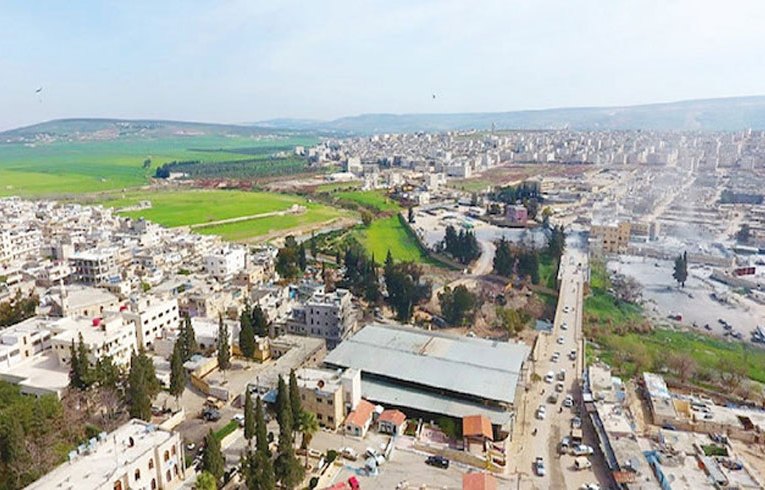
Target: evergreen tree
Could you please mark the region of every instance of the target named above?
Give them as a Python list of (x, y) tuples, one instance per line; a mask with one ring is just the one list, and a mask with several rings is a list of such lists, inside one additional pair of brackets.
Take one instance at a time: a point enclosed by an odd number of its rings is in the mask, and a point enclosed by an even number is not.
[(221, 449), (220, 442), (215, 436), (211, 428), (205, 438), (205, 443), (202, 458), (202, 469), (214, 476), (217, 483), (223, 478), (225, 470), (225, 461)]
[(385, 276), (384, 278), (388, 295), (387, 301), (396, 313), (397, 319), (404, 322), (409, 321), (413, 313), (414, 306), (429, 298), (431, 294), (431, 284), (421, 280), (422, 271), (420, 267), (411, 262), (403, 262), (395, 265), (386, 265)]
[(687, 262), (687, 252), (682, 253), (684, 254), (678, 256), (675, 260), (674, 265), (673, 277), (683, 288), (688, 277)]
[(289, 396), (292, 419), (295, 425), (294, 429), (300, 429), (298, 427), (302, 411), (301, 400), (295, 372), (295, 371), (294, 369), (290, 371), (289, 384)]
[(217, 343), (217, 354), (218, 366), (220, 370), (225, 371), (229, 369), (231, 365), (230, 359), (231, 351), (229, 341), (228, 329), (223, 320), (221, 315), (219, 318), (219, 325)]
[(146, 421), (150, 421), (151, 417), (151, 401), (150, 390), (147, 384), (146, 375), (144, 371), (144, 365), (139, 358), (139, 354), (134, 352), (131, 357), (131, 362), (128, 377), (127, 398), (129, 406), (129, 412), (131, 417)]
[(76, 344), (73, 338), (70, 347), (70, 361), (69, 380), (70, 378), (69, 386), (76, 389), (83, 389), (85, 385), (84, 381), (78, 360)]
[(171, 369), (169, 390), (170, 394), (174, 396), (177, 403), (185, 389), (188, 378), (186, 369), (184, 368), (182, 356), (183, 347), (180, 339), (176, 339), (172, 353), (170, 365)]
[(253, 359), (255, 352), (255, 331), (253, 325), (253, 314), (248, 301), (240, 317), (239, 347), (243, 356), (249, 359)]
[(282, 410), (282, 414), (280, 418), (280, 430), (278, 446), (278, 454), (274, 466), (274, 472), (276, 477), (283, 487), (291, 490), (298, 486), (302, 480), (304, 475), (304, 469), (295, 456), (292, 436), (293, 424), (289, 402), (288, 394), (285, 398), (286, 404)]
[(276, 480), (273, 463), (269, 457), (260, 452), (256, 452), (254, 457), (255, 475), (255, 480), (257, 484), (256, 490), (274, 490), (276, 487)]
[(411, 223), (415, 223), (415, 216), (414, 214), (413, 207), (409, 207), (408, 210), (408, 222)]
[(263, 405), (261, 398), (258, 396), (256, 400), (255, 409), (255, 427), (256, 449), (259, 453), (263, 453), (268, 460), (271, 455), (269, 447), (268, 434)]
[(218, 486), (214, 476), (208, 472), (204, 471), (198, 475), (194, 486), (195, 490), (217, 490)]
[(252, 397), (249, 392), (245, 392), (244, 420), (244, 436), (249, 443), (255, 434), (255, 415)]
[(81, 373), (81, 377), (85, 387), (90, 386), (92, 379), (92, 375), (89, 357), (89, 350), (85, 345), (82, 333), (80, 333), (78, 338), (77, 355), (78, 360), (77, 363)]
[(453, 290), (447, 286), (438, 296), (439, 301), (444, 318), (449, 325), (457, 326), (462, 325), (471, 320), (478, 305), (477, 297), (472, 293), (463, 285), (459, 285)]
[(312, 232), (311, 238), (309, 243), (311, 255), (314, 260), (316, 260), (318, 256), (318, 244), (314, 232)]
[(305, 249), (304, 243), (301, 242), (298, 249), (298, 266), (301, 271), (305, 271), (307, 266), (306, 250)]
[(198, 351), (198, 347), (195, 336), (190, 317), (186, 314), (179, 330), (179, 338), (182, 339), (182, 345), (183, 347), (182, 352), (183, 356), (182, 357), (184, 362), (190, 360), (192, 355)]
[(256, 336), (264, 337), (268, 336), (269, 327), (269, 323), (267, 318), (261, 307), (257, 304), (252, 311), (252, 322), (254, 331)]
[(289, 394), (287, 386), (281, 374), (278, 379), (276, 402), (276, 406), (277, 420), (282, 430), (286, 422), (285, 421), (287, 416), (291, 415), (291, 404), (289, 398)]
[(119, 368), (114, 364), (112, 356), (107, 355), (98, 359), (93, 374), (93, 380), (97, 383), (99, 387), (105, 388), (116, 389), (121, 382), (122, 378), (122, 374)]

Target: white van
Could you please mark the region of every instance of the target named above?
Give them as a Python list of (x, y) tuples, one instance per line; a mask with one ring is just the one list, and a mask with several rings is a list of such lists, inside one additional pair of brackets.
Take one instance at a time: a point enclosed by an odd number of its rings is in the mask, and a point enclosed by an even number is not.
[(585, 457), (577, 457), (574, 461), (574, 468), (577, 470), (585, 470), (591, 468), (592, 465), (590, 461)]

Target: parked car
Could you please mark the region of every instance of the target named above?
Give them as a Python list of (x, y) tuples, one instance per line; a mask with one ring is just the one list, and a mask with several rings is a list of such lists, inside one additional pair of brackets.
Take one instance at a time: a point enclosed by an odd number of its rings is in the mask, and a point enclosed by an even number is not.
[(601, 488), (599, 484), (595, 483), (586, 483), (579, 488), (582, 490), (601, 490)]
[(551, 358), (551, 362), (558, 362), (558, 361), (560, 357), (560, 352), (554, 352)]
[(449, 468), (449, 461), (447, 458), (440, 456), (429, 456), (425, 461), (426, 464), (440, 468), (445, 469)]
[(564, 385), (561, 381), (557, 382), (555, 388), (556, 392), (563, 392), (564, 390)]
[(566, 330), (568, 329), (568, 325), (566, 321), (563, 321), (560, 327), (562, 330)]
[(552, 404), (556, 404), (558, 401), (558, 394), (556, 393), (552, 393), (548, 396), (547, 401), (548, 403)]
[(569, 359), (573, 361), (576, 360), (577, 355), (576, 350), (571, 350), (568, 357), (569, 357)]
[(571, 451), (571, 454), (575, 456), (585, 456), (593, 454), (593, 448), (589, 446), (584, 444), (579, 444), (581, 445), (574, 446)]
[(591, 468), (592, 466), (591, 462), (585, 457), (577, 457), (574, 461), (574, 468), (577, 470), (583, 470)]
[(232, 418), (232, 420), (236, 421), (240, 427), (244, 427), (245, 423), (245, 418), (244, 414), (235, 414)]
[(558, 374), (556, 378), (560, 381), (564, 381), (566, 378), (566, 371), (565, 369), (561, 369)]
[(537, 476), (543, 477), (546, 473), (546, 471), (543, 458), (538, 456), (535, 460), (534, 465), (534, 470)]
[(571, 427), (574, 429), (581, 429), (582, 425), (582, 421), (580, 417), (578, 416), (574, 416), (571, 420)]
[(554, 381), (555, 377), (555, 374), (552, 370), (545, 375), (544, 380), (547, 383), (551, 383)]
[(201, 416), (205, 421), (212, 422), (220, 420), (221, 416), (220, 412), (216, 409), (208, 407), (203, 409)]
[(563, 402), (563, 406), (567, 408), (571, 408), (573, 405), (573, 399), (572, 395), (569, 394), (568, 396), (567, 394)]
[(557, 343), (562, 345), (565, 342), (563, 337), (561, 336), (559, 336), (556, 341)]
[(569, 452), (571, 445), (571, 441), (569, 436), (565, 436), (560, 442), (558, 448), (559, 455), (560, 454), (565, 454)]
[(341, 456), (347, 459), (352, 461), (356, 461), (358, 458), (358, 454), (353, 448), (347, 447), (343, 447), (340, 451)]

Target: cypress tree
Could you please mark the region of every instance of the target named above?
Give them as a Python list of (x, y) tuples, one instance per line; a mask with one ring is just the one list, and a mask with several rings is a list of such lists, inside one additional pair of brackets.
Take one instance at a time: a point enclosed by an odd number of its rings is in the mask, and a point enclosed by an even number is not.
[(84, 342), (81, 332), (78, 339), (77, 354), (78, 359), (77, 363), (80, 373), (81, 380), (83, 384), (83, 388), (87, 388), (91, 383), (91, 379), (92, 375), (90, 366), (89, 355), (89, 351)]
[(70, 384), (69, 382), (70, 387), (78, 389), (82, 389), (83, 383), (79, 366), (76, 345), (74, 339), (71, 341), (70, 352), (70, 369), (69, 374)]
[(264, 454), (268, 459), (271, 455), (269, 445), (267, 430), (267, 426), (265, 419), (263, 405), (260, 396), (258, 396), (256, 401), (255, 410), (255, 425), (256, 447), (257, 451)]
[(239, 344), (240, 350), (243, 356), (249, 359), (253, 359), (255, 352), (255, 332), (253, 326), (253, 313), (248, 303), (245, 308), (240, 317), (240, 323)]
[(295, 372), (293, 368), (290, 373), (289, 384), (289, 397), (292, 421), (293, 421), (293, 429), (297, 430), (299, 429), (298, 425), (301, 418), (302, 409), (300, 395)]
[(276, 481), (273, 463), (268, 455), (257, 451), (254, 456), (254, 460), (255, 476), (254, 480), (256, 483), (255, 489), (260, 490), (274, 490), (276, 487)]
[(281, 429), (283, 430), (284, 426), (287, 422), (286, 418), (291, 415), (291, 406), (287, 386), (281, 374), (278, 379), (276, 403), (277, 420)]
[(151, 400), (146, 382), (143, 363), (139, 359), (138, 354), (134, 352), (131, 357), (131, 362), (128, 377), (128, 383), (127, 396), (129, 407), (129, 412), (131, 417), (147, 421), (151, 419)]
[(255, 416), (253, 404), (252, 397), (249, 392), (245, 392), (244, 420), (244, 437), (250, 443), (255, 434)]
[(268, 335), (268, 320), (265, 315), (262, 309), (258, 304), (252, 309), (252, 322), (254, 331), (256, 336), (264, 337)]
[(306, 252), (305, 248), (304, 243), (301, 242), (298, 249), (298, 267), (299, 267), (301, 271), (305, 271), (307, 265)]
[(216, 480), (216, 482), (221, 480), (225, 471), (225, 461), (221, 449), (220, 442), (215, 436), (211, 428), (205, 438), (205, 444), (202, 459), (202, 464), (203, 470), (208, 472), (214, 476)]
[(177, 403), (185, 389), (187, 381), (187, 372), (183, 365), (182, 353), (183, 347), (178, 339), (177, 339), (174, 346), (171, 361), (171, 368), (169, 392), (175, 397)]
[(231, 351), (229, 341), (228, 329), (223, 320), (222, 315), (219, 318), (219, 324), (217, 344), (217, 354), (218, 366), (220, 370), (225, 371), (229, 369), (231, 365), (230, 359)]

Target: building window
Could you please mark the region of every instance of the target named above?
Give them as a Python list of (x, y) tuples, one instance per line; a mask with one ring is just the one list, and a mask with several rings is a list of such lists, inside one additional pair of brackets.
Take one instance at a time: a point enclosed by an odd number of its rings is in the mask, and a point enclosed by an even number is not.
[(148, 465), (148, 469), (151, 470), (154, 468), (154, 462), (152, 457), (149, 461)]
[(323, 418), (322, 414), (317, 414), (317, 416), (318, 420), (322, 420)]
[(163, 461), (167, 462), (169, 459), (169, 451), (165, 450), (167, 451), (164, 452)]
[(169, 482), (171, 481), (172, 477), (170, 470), (168, 469), (166, 472), (166, 481)]
[(122, 485), (121, 481), (116, 481), (114, 484), (113, 489), (116, 490), (122, 490)]
[(157, 487), (156, 480), (155, 478), (152, 478), (151, 483), (151, 490), (156, 490)]
[(134, 479), (137, 480), (135, 481), (140, 480), (140, 469), (136, 469), (134, 473)]
[(171, 455), (175, 456), (176, 454), (176, 448), (177, 447), (173, 446), (171, 448)]

